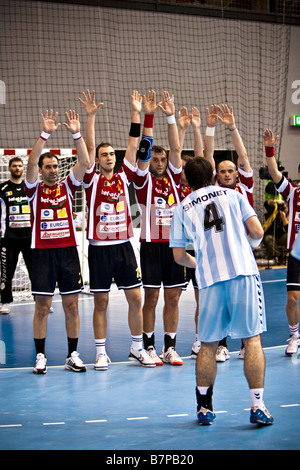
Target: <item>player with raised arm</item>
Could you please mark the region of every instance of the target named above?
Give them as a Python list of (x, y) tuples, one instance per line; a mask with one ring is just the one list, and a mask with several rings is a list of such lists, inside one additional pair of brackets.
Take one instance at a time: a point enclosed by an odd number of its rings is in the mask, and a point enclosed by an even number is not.
[(42, 117), (43, 130), (36, 142), (29, 156), (27, 167), (25, 183), (25, 189), (31, 209), (32, 238), (31, 242), (32, 254), (32, 293), (35, 298), (35, 310), (33, 322), (34, 338), (37, 356), (33, 372), (37, 374), (45, 374), (47, 370), (47, 360), (45, 352), (45, 346), (48, 315), (57, 282), (61, 294), (63, 310), (65, 314), (68, 343), (68, 354), (66, 359), (65, 368), (77, 372), (85, 372), (86, 368), (79, 356), (77, 349), (80, 321), (78, 309), (78, 296), (82, 289), (81, 271), (78, 253), (72, 207), (73, 196), (81, 184), (83, 176), (89, 164), (89, 157), (85, 143), (80, 133), (80, 127), (79, 116), (74, 111), (66, 112), (67, 121), (64, 125), (72, 135), (77, 149), (78, 160), (67, 177), (59, 180), (59, 163), (58, 158), (55, 154), (48, 152), (42, 154), (46, 141), (59, 127), (61, 123), (56, 123), (58, 113), (48, 109)]
[[(129, 185), (136, 173), (136, 156), (139, 144), (140, 132), (140, 116), (142, 104), (142, 98), (138, 91), (133, 91), (131, 97), (131, 121), (128, 144), (120, 170), (115, 171), (116, 157), (114, 149), (110, 143), (102, 142), (95, 148), (95, 116), (103, 104), (95, 104), (95, 92), (90, 93), (88, 89), (80, 101), (85, 107), (87, 114), (87, 132), (86, 139), (90, 157), (90, 165), (84, 177), (84, 186), (86, 193), (88, 210), (87, 236), (89, 243), (88, 257), (90, 272), (90, 290), (94, 295), (94, 306), (93, 323), (96, 351), (95, 370), (107, 370), (110, 360), (106, 350), (107, 312), (111, 285), (114, 280), (119, 289), (123, 289), (128, 305), (128, 322), (131, 334), (132, 343), (130, 349), (129, 360), (138, 361), (143, 367), (155, 367), (155, 363), (146, 353), (142, 346), (142, 337), (143, 329), (141, 283), (137, 262), (130, 239), (133, 235), (133, 229), (130, 208)], [(95, 168), (98, 163), (99, 171)]]
[[(173, 98), (167, 91), (163, 92), (162, 103), (156, 104), (156, 93), (152, 90), (145, 101), (145, 113), (144, 132), (152, 145), (154, 114), (159, 107), (167, 117), (168, 127), (168, 139), (170, 147), (169, 154), (164, 148), (157, 146), (150, 147), (144, 158), (144, 152), (138, 155), (138, 168), (134, 181), (134, 185), (138, 202), (142, 209), (141, 236), (141, 262), (142, 278), (145, 295), (143, 308), (144, 346), (148, 353), (154, 360), (157, 366), (164, 362), (174, 365), (183, 365), (182, 360), (175, 349), (179, 310), (178, 304), (182, 289), (185, 285), (184, 269), (176, 265), (172, 251), (169, 247), (169, 236), (172, 217), (175, 206), (180, 202), (179, 194), (181, 173), (181, 165), (180, 146), (175, 115), (175, 107)], [(162, 283), (164, 287), (164, 303), (163, 312), (164, 334), (164, 344), (161, 355), (158, 357), (155, 346), (155, 326), (156, 308)]]

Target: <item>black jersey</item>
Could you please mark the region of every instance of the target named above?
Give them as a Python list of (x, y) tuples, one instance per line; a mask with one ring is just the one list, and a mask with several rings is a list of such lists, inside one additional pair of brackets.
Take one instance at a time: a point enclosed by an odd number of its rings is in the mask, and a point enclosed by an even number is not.
[(1, 223), (1, 238), (31, 238), (31, 231), (30, 208), (25, 192), (24, 184), (23, 180), (20, 184), (15, 184), (9, 180), (0, 184), (0, 201)]

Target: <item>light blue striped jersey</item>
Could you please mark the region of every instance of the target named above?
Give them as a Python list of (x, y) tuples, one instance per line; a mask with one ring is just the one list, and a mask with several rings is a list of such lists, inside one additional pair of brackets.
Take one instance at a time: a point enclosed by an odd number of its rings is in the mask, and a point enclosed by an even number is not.
[(197, 285), (201, 289), (221, 281), (229, 280), (241, 275), (251, 275), (258, 274), (258, 268), (248, 238), (244, 222), (249, 218), (257, 215), (245, 197), (236, 191), (216, 186), (208, 186), (191, 193), (176, 208), (173, 215), (170, 238), (170, 247), (186, 247), (192, 242), (197, 263), (196, 274)]

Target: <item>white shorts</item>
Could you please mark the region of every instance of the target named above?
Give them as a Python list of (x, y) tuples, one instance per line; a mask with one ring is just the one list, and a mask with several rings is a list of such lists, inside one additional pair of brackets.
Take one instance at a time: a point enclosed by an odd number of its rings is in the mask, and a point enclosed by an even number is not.
[(220, 282), (199, 291), (199, 313), (198, 328), (200, 341), (207, 342), (212, 342), (219, 341), (228, 336), (233, 339), (244, 338), (249, 338), (260, 334), (266, 330), (266, 321), (264, 295), (261, 280), (259, 275), (252, 276), (240, 276), (232, 280)]

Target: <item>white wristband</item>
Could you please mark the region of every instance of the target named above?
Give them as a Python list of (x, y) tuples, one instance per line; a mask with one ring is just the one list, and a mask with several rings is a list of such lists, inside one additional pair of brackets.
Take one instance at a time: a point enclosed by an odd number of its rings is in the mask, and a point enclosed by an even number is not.
[(74, 140), (78, 140), (82, 137), (80, 132), (77, 133), (73, 134), (72, 135), (72, 136)]
[(176, 124), (176, 120), (175, 115), (171, 115), (167, 117), (168, 124)]
[(215, 132), (215, 127), (206, 127), (206, 136), (214, 136)]
[(44, 131), (43, 130), (40, 136), (40, 138), (45, 141), (47, 141), (51, 134), (48, 133)]

